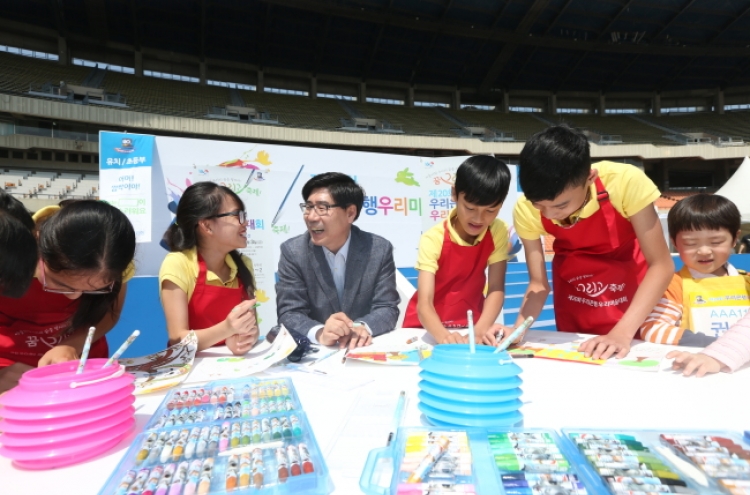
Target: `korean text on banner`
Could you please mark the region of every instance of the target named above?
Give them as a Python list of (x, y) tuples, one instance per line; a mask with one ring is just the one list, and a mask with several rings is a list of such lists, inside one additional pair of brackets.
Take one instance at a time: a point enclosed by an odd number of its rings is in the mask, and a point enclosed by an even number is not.
[(147, 135), (100, 132), (100, 197), (125, 213), (134, 227), (138, 243), (151, 242), (151, 222), (152, 214), (151, 195), (152, 165), (155, 136)]

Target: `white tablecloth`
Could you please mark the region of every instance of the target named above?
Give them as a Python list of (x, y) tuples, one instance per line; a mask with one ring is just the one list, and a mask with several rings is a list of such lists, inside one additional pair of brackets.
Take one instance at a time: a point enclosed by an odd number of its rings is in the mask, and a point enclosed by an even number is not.
[[(516, 361), (523, 369), (522, 376), (524, 426), (552, 428), (573, 427), (629, 429), (661, 428), (672, 429), (733, 430), (737, 431), (750, 430), (750, 370), (746, 367), (733, 374), (722, 373), (701, 378), (686, 378), (670, 371), (651, 373), (540, 359), (521, 359)], [(337, 494), (359, 494), (358, 479), (369, 450), (385, 445), (399, 391), (404, 390), (409, 398), (402, 426), (423, 425), (416, 398), (419, 367), (415, 366), (385, 366), (352, 361), (342, 364), (338, 355), (316, 365), (328, 375), (289, 372), (330, 470)], [(50, 471), (22, 471), (13, 467), (10, 460), (0, 457), (0, 493), (7, 495), (46, 495), (57, 494), (96, 495), (127, 450), (133, 437), (140, 432), (163, 398), (164, 393), (136, 398), (137, 427), (135, 432), (108, 453), (83, 464)], [(413, 335), (423, 336), (424, 331), (403, 329), (377, 339), (402, 344)]]

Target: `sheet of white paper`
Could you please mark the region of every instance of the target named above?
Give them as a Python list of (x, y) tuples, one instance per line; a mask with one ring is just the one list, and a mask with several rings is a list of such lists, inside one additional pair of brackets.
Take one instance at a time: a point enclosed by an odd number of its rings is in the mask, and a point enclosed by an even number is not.
[(665, 359), (667, 353), (674, 349), (674, 347), (665, 345), (639, 341), (634, 341), (627, 356), (621, 359), (611, 358), (603, 366), (610, 367), (615, 367), (621, 369), (627, 369), (639, 371), (646, 371), (657, 372), (665, 368), (670, 366), (671, 361)]
[[(246, 376), (263, 371), (285, 358), (295, 350), (297, 344), (287, 330), (282, 326), (273, 343), (264, 340), (244, 356), (202, 356), (201, 361), (196, 364), (187, 379), (187, 383), (202, 382)], [(210, 355), (210, 350), (203, 352)]]
[(270, 375), (287, 374), (293, 377), (295, 384), (299, 383), (302, 386), (314, 386), (323, 388), (327, 390), (349, 391), (371, 383), (375, 379), (361, 376), (354, 376), (344, 373), (330, 373), (322, 374), (314, 372), (310, 369), (304, 371), (305, 366), (302, 365), (297, 368), (291, 368), (284, 366), (271, 367), (264, 372)]

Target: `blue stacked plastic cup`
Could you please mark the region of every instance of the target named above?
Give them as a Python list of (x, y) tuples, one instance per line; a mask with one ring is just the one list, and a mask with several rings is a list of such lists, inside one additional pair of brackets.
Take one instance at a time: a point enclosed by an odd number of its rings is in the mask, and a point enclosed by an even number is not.
[(520, 411), (522, 403), (519, 399), (522, 393), (520, 387), (522, 380), (519, 376), (522, 370), (506, 352), (494, 353), (495, 347), (476, 345), (476, 352), (471, 353), (469, 345), (461, 344), (436, 345), (431, 356), (420, 363), (419, 402), (418, 407), (431, 424), (440, 426), (488, 427), (507, 426), (516, 426), (521, 424), (523, 417)]

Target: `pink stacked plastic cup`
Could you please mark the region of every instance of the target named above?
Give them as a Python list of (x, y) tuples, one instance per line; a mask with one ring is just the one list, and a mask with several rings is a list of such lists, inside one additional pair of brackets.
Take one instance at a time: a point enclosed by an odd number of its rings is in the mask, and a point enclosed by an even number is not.
[(0, 397), (0, 444), (0, 454), (11, 459), (16, 467), (24, 469), (49, 469), (79, 463), (97, 456), (119, 443), (135, 426), (133, 402), (134, 376), (124, 372), (124, 368), (117, 364), (102, 368), (107, 359), (89, 359), (82, 374), (76, 374), (77, 360), (33, 369), (24, 373), (16, 387)]

